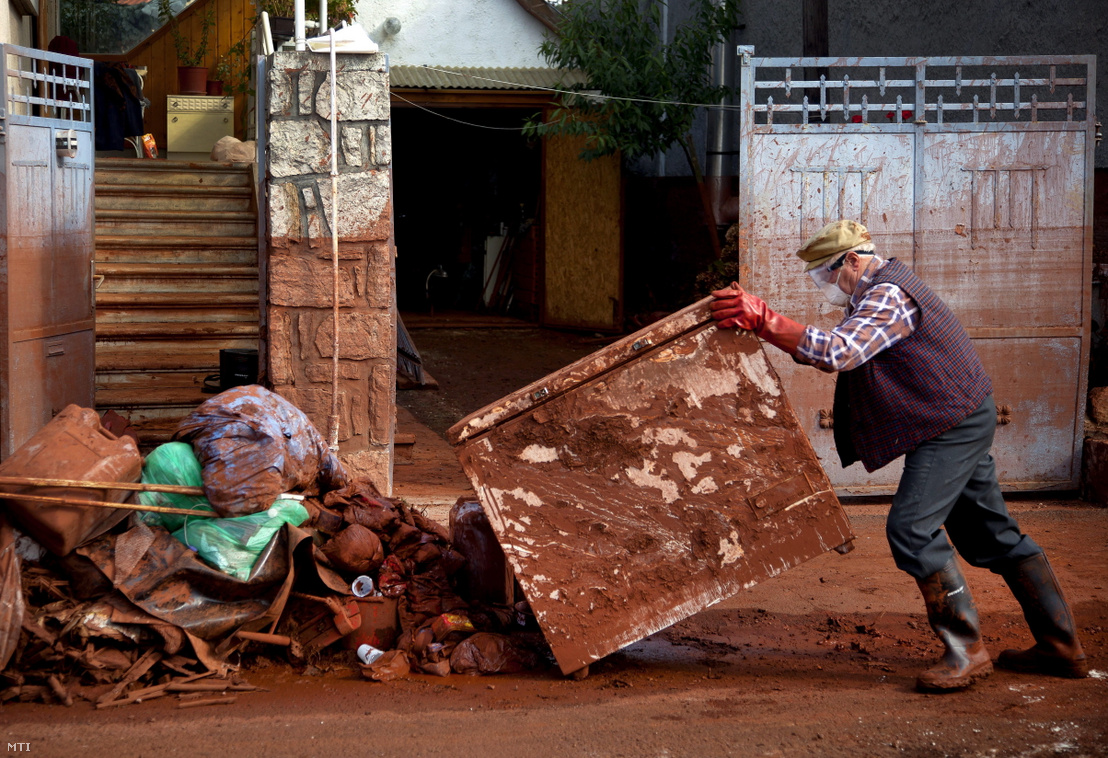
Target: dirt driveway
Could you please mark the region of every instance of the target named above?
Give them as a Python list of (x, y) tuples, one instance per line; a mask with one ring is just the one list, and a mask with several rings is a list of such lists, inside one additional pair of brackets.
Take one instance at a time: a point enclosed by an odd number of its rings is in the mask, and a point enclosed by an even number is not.
[[(1095, 674), (1090, 680), (1066, 681), (999, 671), (970, 691), (942, 696), (917, 694), (911, 689), (917, 670), (938, 653), (912, 581), (893, 567), (884, 540), (882, 506), (850, 506), (849, 514), (859, 540), (851, 555), (824, 555), (597, 663), (583, 681), (566, 680), (554, 669), (522, 675), (481, 677), (416, 675), (385, 685), (364, 681), (351, 669), (295, 671), (279, 664), (247, 670), (247, 680), (270, 691), (240, 695), (235, 704), (183, 711), (169, 698), (102, 712), (81, 701), (73, 707), (6, 704), (0, 712), (6, 742), (27, 744), (39, 756), (335, 756), (358, 755), (499, 758), (538, 756), (967, 756), (1108, 756), (1108, 550), (1108, 512), (1074, 503), (1030, 503), (1013, 507), (1025, 529), (1046, 547), (1070, 596)], [(1029, 642), (1020, 614), (1002, 582), (987, 572), (968, 569), (991, 652)]]
[[(168, 698), (104, 712), (79, 701), (73, 708), (20, 704), (0, 707), (7, 751), (53, 756), (412, 756), (497, 758), (543, 756), (947, 756), (1108, 756), (1108, 511), (1076, 501), (1022, 500), (1011, 505), (1021, 523), (1047, 550), (1071, 601), (1095, 676), (1080, 682), (998, 672), (970, 691), (942, 696), (916, 694), (912, 688), (916, 672), (939, 654), (913, 580), (894, 568), (883, 533), (886, 505), (848, 505), (857, 548), (847, 556), (824, 555), (596, 663), (584, 681), (566, 680), (554, 668), (522, 675), (480, 677), (416, 675), (384, 685), (365, 681), (352, 669), (338, 664), (296, 671), (283, 664), (257, 665), (244, 674), (266, 692), (240, 694), (234, 704), (184, 710)], [(400, 400), (426, 423), (445, 424), (597, 347), (580, 337), (486, 334), (487, 350), (463, 348), (463, 335), (416, 333), (417, 344), (445, 391)], [(994, 656), (1006, 647), (1031, 643), (1018, 608), (1000, 578), (970, 567), (966, 572), (980, 609), (986, 642)], [(536, 358), (529, 377), (496, 368), (505, 355), (540, 354), (537, 340), (558, 342), (554, 357)]]

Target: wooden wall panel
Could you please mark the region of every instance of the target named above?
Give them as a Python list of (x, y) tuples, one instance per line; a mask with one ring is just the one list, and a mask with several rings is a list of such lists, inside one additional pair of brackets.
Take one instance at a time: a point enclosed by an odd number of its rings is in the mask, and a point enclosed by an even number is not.
[[(167, 27), (163, 27), (130, 51), (121, 55), (89, 54), (83, 56), (94, 60), (124, 62), (136, 67), (146, 66), (148, 70), (143, 93), (151, 102), (145, 113), (145, 130), (153, 135), (160, 151), (164, 154), (166, 147), (166, 96), (177, 93), (176, 54), (172, 35)], [(219, 57), (250, 32), (257, 12), (253, 0), (197, 0), (180, 14), (178, 20), (184, 33), (192, 39), (199, 40), (202, 19), (211, 7), (215, 12), (215, 23), (211, 30), (206, 64), (213, 68)], [(245, 139), (243, 112), (248, 106), (247, 95), (235, 95), (235, 137)]]
[(611, 331), (622, 330), (622, 194), (620, 157), (612, 156), (585, 162), (578, 158), (584, 138), (554, 137), (544, 140), (544, 199), (543, 204), (545, 283), (543, 324)]

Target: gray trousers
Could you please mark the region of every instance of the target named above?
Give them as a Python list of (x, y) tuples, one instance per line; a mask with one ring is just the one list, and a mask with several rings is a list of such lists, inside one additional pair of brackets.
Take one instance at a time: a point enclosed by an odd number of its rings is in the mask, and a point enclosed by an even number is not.
[(996, 424), (995, 405), (991, 394), (977, 409), (955, 427), (919, 445), (905, 456), (904, 470), (886, 523), (886, 535), (897, 566), (914, 577), (924, 578), (940, 570), (954, 555), (951, 541), (963, 559), (971, 565), (1001, 573), (1019, 560), (1041, 553), (1042, 549), (1029, 537), (1021, 533), (1018, 525), (1008, 512), (997, 479), (994, 461), (990, 453)]

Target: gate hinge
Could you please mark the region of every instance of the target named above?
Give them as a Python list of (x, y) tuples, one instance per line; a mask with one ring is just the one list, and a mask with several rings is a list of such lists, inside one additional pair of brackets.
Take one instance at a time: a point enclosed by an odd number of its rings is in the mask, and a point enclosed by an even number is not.
[(1102, 123), (1096, 120), (1095, 124), (1094, 143), (1098, 147), (1103, 138), (1102, 131)]

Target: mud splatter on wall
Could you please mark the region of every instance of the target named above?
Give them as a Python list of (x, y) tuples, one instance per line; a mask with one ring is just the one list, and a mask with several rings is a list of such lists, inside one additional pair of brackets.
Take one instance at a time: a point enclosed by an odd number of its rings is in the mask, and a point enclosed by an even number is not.
[[(381, 493), (391, 493), (393, 419), (395, 400), (395, 326), (392, 314), (395, 280), (391, 240), (390, 147), (388, 79), (384, 55), (339, 55), (337, 77), (338, 149), (339, 325), (339, 424), (340, 456), (348, 467), (370, 477)], [(266, 366), (273, 389), (302, 409), (325, 436), (331, 411), (332, 339), (335, 328), (332, 307), (331, 222), (332, 217), (329, 56), (310, 53), (278, 52), (269, 74), (268, 102), (269, 148), (267, 154), (269, 247), (266, 271), (268, 339)]]

